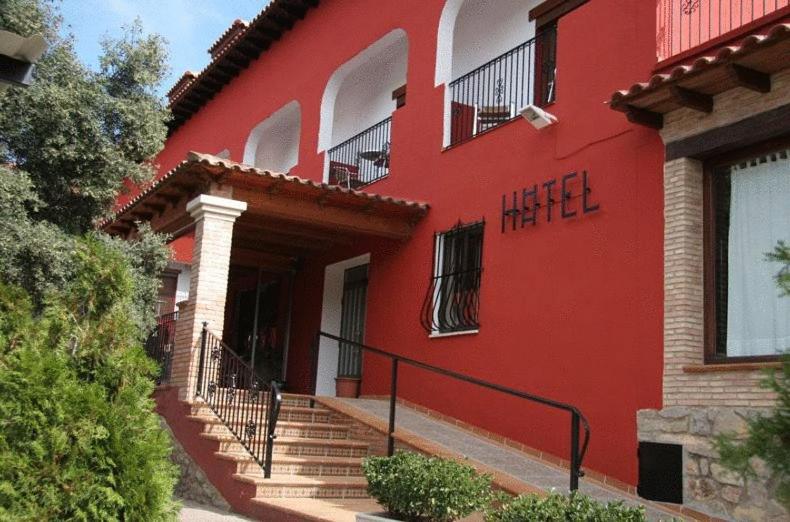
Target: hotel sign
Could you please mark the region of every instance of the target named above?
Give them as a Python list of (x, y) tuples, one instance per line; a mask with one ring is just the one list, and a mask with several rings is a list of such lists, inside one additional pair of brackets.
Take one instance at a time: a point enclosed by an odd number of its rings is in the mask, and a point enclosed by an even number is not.
[[(515, 231), (519, 228), (524, 228), (528, 225), (536, 226), (540, 222), (550, 223), (557, 219), (566, 219), (599, 211), (600, 205), (592, 202), (591, 193), (590, 178), (587, 170), (582, 172), (580, 177), (578, 171), (566, 174), (559, 179), (551, 179), (539, 185), (535, 184), (520, 191), (513, 191), (512, 196), (508, 194), (502, 194), (502, 201), (501, 232), (505, 233), (508, 229)], [(578, 180), (581, 177), (581, 188), (578, 187)]]

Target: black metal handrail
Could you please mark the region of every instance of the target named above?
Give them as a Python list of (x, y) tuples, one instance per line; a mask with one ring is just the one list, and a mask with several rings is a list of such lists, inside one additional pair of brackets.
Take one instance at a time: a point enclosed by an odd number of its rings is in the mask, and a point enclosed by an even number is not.
[(178, 316), (178, 311), (161, 315), (156, 320), (156, 325), (146, 341), (145, 346), (146, 353), (159, 364), (160, 370), (156, 380), (156, 384), (164, 384), (168, 383), (170, 379), (172, 358), (175, 336), (175, 332)]
[(388, 118), (366, 129), (347, 140), (328, 150), (329, 166), (329, 184), (342, 186), (352, 189), (357, 189), (387, 176), (389, 173), (392, 117)]
[(195, 396), (201, 397), (210, 408), (263, 469), (265, 478), (271, 478), (273, 444), (276, 437), (275, 432), (283, 396), (275, 380), (268, 385), (261, 380), (250, 365), (231, 349), (219, 338), (210, 332), (205, 322), (201, 334), (199, 364)]
[[(323, 332), (319, 331), (315, 336), (313, 348), (313, 386), (315, 387), (317, 379), (317, 356), (321, 337), (339, 342), (356, 345), (360, 350), (389, 358), (392, 362), (391, 371), (388, 438), (388, 454), (392, 455), (394, 451), (395, 414), (396, 408), (398, 372), (399, 362), (432, 372), (530, 401), (553, 408), (569, 412), (571, 416), (571, 429), (570, 436), (571, 440), (570, 461), (570, 490), (575, 492), (578, 488), (579, 478), (584, 476), (581, 466), (587, 451), (590, 437), (590, 429), (588, 421), (578, 408), (572, 405), (551, 399), (521, 391), (450, 370), (432, 365)], [(580, 450), (579, 443), (580, 425), (584, 430), (584, 440)]]
[(530, 104), (544, 106), (554, 101), (556, 92), (555, 84), (556, 74), (556, 26), (551, 25), (545, 28), (535, 37), (498, 56), (449, 83), (450, 97), (450, 145), (455, 145), (516, 118), (520, 109)]
[(757, 21), (764, 17), (778, 12), (790, 6), (790, 0), (660, 0), (657, 9), (657, 25), (656, 29), (657, 57), (659, 62), (668, 59), (711, 41), (726, 37), (730, 33), (744, 26)]

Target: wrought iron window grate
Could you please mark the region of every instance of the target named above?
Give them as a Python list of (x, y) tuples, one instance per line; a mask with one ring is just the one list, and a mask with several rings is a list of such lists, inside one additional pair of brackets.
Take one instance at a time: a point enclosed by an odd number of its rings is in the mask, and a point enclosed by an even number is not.
[(351, 189), (357, 189), (389, 175), (391, 132), (392, 117), (389, 117), (336, 146), (328, 150), (329, 164), (329, 174), (328, 183), (332, 185), (338, 185)]
[(516, 118), (520, 109), (530, 104), (543, 106), (555, 100), (556, 55), (556, 26), (552, 25), (542, 30), (536, 37), (512, 49), (450, 83), (450, 144), (455, 145)]
[(451, 333), (479, 329), (479, 297), (482, 269), (482, 252), (484, 221), (467, 224), (459, 223), (450, 230), (435, 234), (434, 249), (434, 271), (429, 289), (423, 305), (421, 321), (424, 328), (430, 333)]

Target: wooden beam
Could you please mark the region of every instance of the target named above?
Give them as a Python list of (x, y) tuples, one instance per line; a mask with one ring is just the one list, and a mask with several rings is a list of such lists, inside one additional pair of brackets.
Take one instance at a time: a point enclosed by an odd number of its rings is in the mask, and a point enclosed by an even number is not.
[(670, 94), (675, 102), (684, 107), (706, 113), (711, 113), (713, 109), (713, 96), (688, 89), (677, 85), (672, 85), (669, 89)]
[(331, 243), (338, 245), (351, 245), (354, 241), (353, 235), (340, 233), (319, 228), (311, 227), (269, 219), (258, 218), (257, 216), (250, 217), (246, 212), (236, 223), (234, 229), (243, 230), (245, 234), (255, 234), (263, 236), (273, 235), (293, 238), (297, 243), (301, 241), (320, 244)]
[(770, 75), (735, 63), (732, 63), (727, 66), (730, 74), (738, 86), (753, 90), (762, 93), (767, 93), (771, 91), (771, 79)]
[(659, 130), (663, 128), (663, 116), (662, 114), (647, 110), (632, 106), (628, 106), (625, 111), (627, 119), (632, 123)]
[(541, 27), (551, 23), (586, 3), (590, 0), (545, 0), (545, 1), (529, 11), (529, 20), (536, 20), (536, 27)]
[(236, 265), (260, 267), (264, 267), (281, 271), (285, 271), (293, 269), (296, 263), (296, 259), (288, 257), (242, 248), (231, 248), (230, 265)]
[(247, 213), (284, 220), (295, 224), (342, 232), (357, 233), (374, 236), (395, 239), (405, 239), (411, 236), (412, 228), (406, 220), (399, 220), (328, 205), (322, 207), (313, 201), (303, 200), (298, 200), (263, 194), (249, 189), (243, 190), (235, 189), (233, 198), (248, 202)]

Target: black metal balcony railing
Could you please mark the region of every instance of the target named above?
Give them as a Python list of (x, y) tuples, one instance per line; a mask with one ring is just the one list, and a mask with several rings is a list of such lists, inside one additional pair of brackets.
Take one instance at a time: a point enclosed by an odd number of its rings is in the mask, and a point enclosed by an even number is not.
[(392, 117), (390, 117), (338, 145), (328, 150), (329, 164), (329, 184), (341, 186), (352, 189), (357, 189), (389, 175), (391, 132)]
[(175, 332), (178, 315), (178, 311), (158, 316), (156, 326), (146, 341), (145, 346), (146, 353), (160, 365), (160, 372), (156, 380), (157, 384), (165, 384), (169, 382), (173, 349), (175, 337)]
[(275, 431), (282, 401), (282, 396), (277, 383), (273, 381), (269, 384), (262, 382), (248, 363), (232, 350), (220, 339), (208, 331), (205, 323), (202, 331), (196, 392), (196, 396), (201, 397), (255, 460), (263, 469), (265, 478), (271, 478), (272, 455)]
[(530, 104), (541, 106), (551, 103), (555, 100), (556, 56), (556, 26), (550, 26), (541, 31), (536, 37), (499, 56), (449, 84), (450, 96), (450, 144), (454, 145), (516, 118), (520, 109)]
[(659, 62), (673, 57), (706, 43), (721, 37), (726, 38), (727, 34), (762, 18), (775, 13), (790, 6), (790, 0), (657, 0), (657, 22), (656, 33), (657, 57)]

